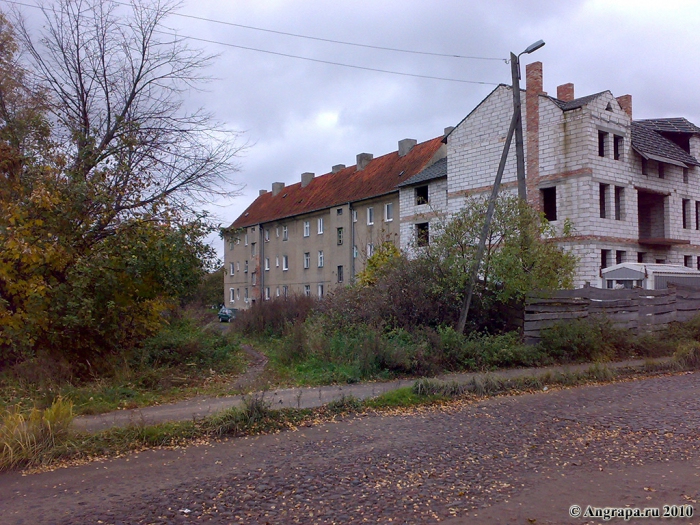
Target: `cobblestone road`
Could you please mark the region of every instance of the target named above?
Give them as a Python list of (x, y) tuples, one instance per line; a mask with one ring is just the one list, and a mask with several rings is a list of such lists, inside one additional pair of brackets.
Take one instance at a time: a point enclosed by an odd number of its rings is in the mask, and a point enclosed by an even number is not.
[(227, 523), (263, 524), (398, 523), (514, 523), (519, 524), (598, 523), (567, 517), (570, 504), (602, 506), (660, 506), (664, 504), (692, 504), (699, 516), (691, 520), (661, 520), (668, 523), (700, 523), (700, 386), (700, 372), (612, 384), (505, 397), (393, 415), (369, 415), (278, 434), (170, 450), (149, 451), (123, 458), (27, 476), (14, 473), (0, 474), (0, 521), (4, 524), (132, 524)]

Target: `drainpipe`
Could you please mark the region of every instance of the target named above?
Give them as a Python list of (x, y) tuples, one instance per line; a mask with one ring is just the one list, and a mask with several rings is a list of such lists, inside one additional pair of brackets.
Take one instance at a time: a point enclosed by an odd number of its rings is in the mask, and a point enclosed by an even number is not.
[(353, 217), (353, 210), (351, 202), (348, 202), (347, 204), (349, 212), (350, 230), (351, 233), (350, 238), (351, 241), (350, 246), (350, 282), (354, 284), (355, 270), (355, 259), (354, 255), (355, 237), (355, 229)]

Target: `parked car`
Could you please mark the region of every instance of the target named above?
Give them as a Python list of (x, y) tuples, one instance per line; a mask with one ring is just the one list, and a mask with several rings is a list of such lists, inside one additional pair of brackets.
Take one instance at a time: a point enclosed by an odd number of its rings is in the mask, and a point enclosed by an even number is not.
[(220, 322), (229, 322), (236, 317), (236, 309), (226, 308), (228, 307), (223, 307), (219, 310), (218, 315)]

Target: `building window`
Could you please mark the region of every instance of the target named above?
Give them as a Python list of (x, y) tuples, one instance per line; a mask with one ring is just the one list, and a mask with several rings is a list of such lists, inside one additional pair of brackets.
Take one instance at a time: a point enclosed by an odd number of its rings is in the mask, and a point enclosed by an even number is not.
[(256, 256), (256, 243), (251, 243), (251, 256)]
[(426, 184), (426, 186), (422, 186), (415, 188), (415, 204), (418, 205), (429, 204), (429, 188)]
[(357, 210), (352, 209), (352, 218), (353, 222), (357, 222), (358, 218)]
[(276, 237), (279, 238), (280, 236), (280, 229), (278, 225), (276, 228)]
[(248, 244), (248, 236), (247, 232), (244, 236), (244, 245), (247, 246)]
[(236, 296), (237, 300), (240, 300), (240, 290), (238, 287), (236, 290)]
[(696, 230), (700, 230), (700, 201), (696, 201), (695, 204), (695, 228)]
[(244, 263), (244, 273), (248, 273), (248, 262), (247, 259)]
[(283, 241), (287, 241), (288, 239), (288, 225), (287, 227), (286, 225), (282, 227), (282, 239)]
[(610, 254), (611, 250), (607, 250), (603, 249), (605, 250), (601, 250), (601, 268), (607, 268), (609, 264), (610, 260)]
[(419, 223), (415, 225), (415, 232), (416, 246), (421, 247), (428, 246), (429, 242), (429, 223), (427, 222), (425, 223)]
[(233, 303), (234, 301), (235, 303), (235, 290), (234, 288), (230, 288), (230, 295), (229, 302)]
[(642, 174), (644, 175), (648, 175), (648, 163), (646, 159), (642, 157), (641, 162), (641, 166)]
[(386, 203), (384, 207), (385, 222), (389, 222), (393, 221), (393, 203)]
[(696, 265), (698, 266), (696, 266), (699, 271), (700, 269), (700, 257), (699, 255), (696, 259)]
[(373, 225), (374, 223), (374, 214), (373, 207), (368, 207), (367, 210), (367, 225)]
[(310, 252), (305, 252), (304, 255), (304, 269), (308, 269), (310, 266)]
[(342, 227), (338, 227), (337, 230), (337, 245), (342, 245), (343, 243), (343, 229)]
[(275, 259), (276, 265), (275, 263), (276, 267), (278, 267), (280, 266), (279, 256), (276, 256)]
[(232, 261), (230, 264), (230, 275), (234, 275), (235, 271), (234, 273), (234, 264)]
[(342, 215), (343, 213), (343, 209), (338, 207), (336, 212), (338, 216)]
[(353, 258), (357, 258), (358, 254), (358, 249), (356, 245), (354, 245), (353, 248)]
[(606, 144), (608, 133), (603, 131), (598, 130), (598, 154), (601, 158), (606, 156)]
[(690, 255), (685, 255), (684, 258), (684, 266), (690, 268), (692, 268), (692, 258), (694, 258)]
[(267, 287), (265, 289), (265, 300), (270, 300), (270, 289), (271, 288)]
[(309, 297), (310, 295), (310, 285), (304, 285), (304, 292), (305, 296)]
[(685, 168), (682, 168), (683, 182), (687, 184), (689, 180), (688, 178), (689, 172), (689, 171), (687, 167), (683, 167)]
[(303, 226), (303, 236), (305, 237), (309, 237), (310, 235), (310, 221), (304, 221)]
[(645, 255), (646, 255), (645, 252), (638, 252), (637, 257), (637, 262), (640, 263), (644, 263)]
[(283, 271), (287, 271), (289, 269), (288, 262), (288, 256), (286, 255), (284, 255), (282, 259), (282, 267)]
[(257, 272), (252, 272), (251, 277), (251, 282), (252, 286), (256, 286), (257, 284)]
[(265, 258), (265, 270), (268, 271), (270, 270), (270, 260), (269, 258)]
[(278, 285), (276, 288), (276, 297), (280, 297), (280, 289)]
[(323, 251), (319, 251), (318, 254), (318, 267), (320, 268), (324, 267), (324, 255)]
[(606, 199), (609, 186), (610, 185), (601, 183), (599, 186), (599, 198), (600, 218), (606, 218), (607, 199)]
[(367, 249), (366, 253), (368, 258), (369, 258), (373, 255), (374, 251), (374, 247), (372, 243), (368, 243), (367, 245)]
[(270, 240), (270, 231), (269, 229), (265, 229), (264, 232), (264, 238), (265, 242), (269, 242)]
[(658, 178), (663, 179), (665, 178), (665, 167), (663, 163), (662, 162), (658, 162)]
[(229, 241), (229, 249), (230, 251), (234, 250), (235, 244), (235, 242), (233, 241)]
[(615, 187), (614, 203), (615, 207), (615, 220), (623, 220), (624, 212), (624, 187), (616, 186)]
[(690, 199), (682, 199), (682, 225), (683, 229), (689, 229), (691, 224), (690, 207)]
[(236, 271), (239, 272), (240, 270), (240, 263), (238, 262), (236, 262)]
[(324, 292), (324, 285), (322, 284), (318, 284), (317, 287), (318, 296), (319, 298), (323, 298)]
[(552, 187), (548, 188), (541, 188), (540, 193), (543, 211), (546, 219), (551, 222), (557, 220), (557, 212), (556, 191), (556, 187)]
[(620, 264), (624, 262), (625, 262), (626, 257), (626, 253), (625, 251), (617, 250), (616, 253), (616, 264)]
[(338, 283), (342, 283), (344, 278), (343, 273), (343, 266), (341, 265), (337, 267), (337, 281)]
[(620, 160), (622, 155), (623, 140), (623, 136), (614, 135), (613, 148), (614, 146), (613, 156), (614, 160)]
[(247, 286), (244, 291), (244, 299), (246, 303), (247, 303), (249, 299), (249, 294)]
[(318, 218), (317, 223), (317, 234), (319, 234), (319, 235), (324, 233), (324, 222), (323, 218)]

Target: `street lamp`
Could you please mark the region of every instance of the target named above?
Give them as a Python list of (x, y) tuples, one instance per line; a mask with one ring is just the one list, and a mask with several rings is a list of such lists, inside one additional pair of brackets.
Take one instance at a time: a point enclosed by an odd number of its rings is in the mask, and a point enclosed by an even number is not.
[(520, 81), (520, 68), (519, 57), (523, 54), (529, 54), (539, 49), (545, 45), (544, 40), (539, 40), (527, 47), (524, 51), (517, 55), (511, 52), (510, 57), (512, 78), (514, 109), (517, 119), (515, 131), (517, 176), (518, 186), (518, 195), (521, 200), (526, 201), (527, 197), (523, 138), (521, 104), (519, 79)]
[[(516, 150), (518, 193), (519, 198), (526, 203), (526, 187), (522, 124), (522, 118), (519, 81), (520, 77), (519, 58), (521, 54), (530, 54), (545, 45), (544, 41), (539, 40), (529, 46), (517, 56), (512, 53), (510, 58), (513, 82), (513, 90), (514, 110), (502, 153), (496, 176), (488, 203), (487, 210), (471, 272), (468, 288), (460, 314), (458, 325), (459, 334), (464, 332), (479, 268), (485, 249), (486, 240), (494, 212), (496, 199), (498, 194), (511, 143), (514, 135), (516, 139)], [(527, 244), (523, 240), (523, 246)]]

